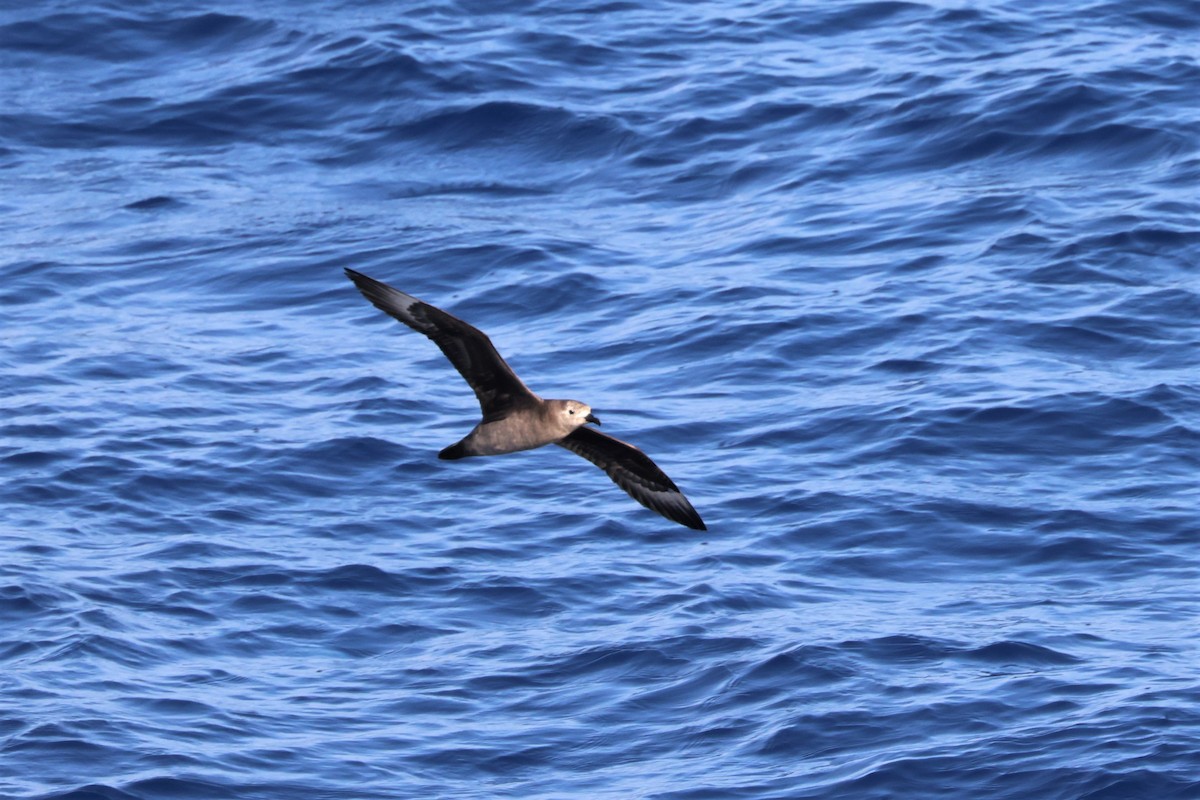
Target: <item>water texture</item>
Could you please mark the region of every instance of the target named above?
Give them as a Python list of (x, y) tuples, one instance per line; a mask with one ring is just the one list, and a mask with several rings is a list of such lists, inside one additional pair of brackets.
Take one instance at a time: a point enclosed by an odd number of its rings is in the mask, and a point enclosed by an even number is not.
[[(0, 27), (0, 797), (66, 800), (333, 798), (1062, 798), (1200, 798), (1200, 94), (1200, 2), (671, 2), (84, 2), (6, 5)], [(448, 464), (435, 456), (476, 421), (474, 398), (433, 344), (369, 307), (340, 272), (348, 266), (394, 284), (482, 327), (535, 392), (589, 401), (611, 433), (641, 445), (688, 494), (711, 528), (698, 535), (640, 508), (594, 467), (559, 448)]]

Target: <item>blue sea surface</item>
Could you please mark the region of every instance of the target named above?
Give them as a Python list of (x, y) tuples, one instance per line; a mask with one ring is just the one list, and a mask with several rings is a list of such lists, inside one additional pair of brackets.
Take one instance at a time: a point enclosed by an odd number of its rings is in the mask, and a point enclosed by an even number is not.
[[(494, 798), (1191, 800), (1200, 790), (1200, 2), (733, 2), (660, 0), (185, 3), (45, 0), (0, 9), (0, 798), (52, 800)], [(710, 527), (692, 532), (640, 507), (591, 464), (560, 448), (448, 463), (436, 457), (479, 419), (473, 394), (433, 343), (369, 306), (341, 272), (346, 266), (392, 284), (479, 326), (536, 393), (590, 402), (608, 433), (638, 444), (681, 486)]]

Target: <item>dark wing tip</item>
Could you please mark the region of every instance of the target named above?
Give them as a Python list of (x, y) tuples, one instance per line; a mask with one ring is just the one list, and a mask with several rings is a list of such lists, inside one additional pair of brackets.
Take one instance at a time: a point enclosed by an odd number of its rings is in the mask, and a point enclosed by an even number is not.
[(625, 490), (637, 500), (666, 518), (692, 529), (706, 531), (707, 527), (695, 509), (683, 494), (676, 489), (670, 494), (661, 498), (655, 498), (644, 501), (628, 489)]
[(373, 305), (399, 321), (420, 332), (432, 337), (439, 329), (422, 309), (436, 310), (414, 297), (398, 290), (394, 287), (349, 268), (344, 268), (346, 274), (365, 298)]
[(368, 276), (347, 267), (344, 271), (347, 277), (361, 290), (374, 284), (380, 283)]
[(397, 292), (394, 288), (389, 286), (366, 275), (349, 268), (344, 268), (345, 274), (368, 299), (381, 298), (385, 296), (387, 292), (402, 294)]
[(404, 324), (433, 340), (475, 392), (486, 422), (503, 418), (515, 404), (532, 402), (537, 399), (509, 367), (483, 332), (451, 314), (388, 285), (349, 268), (344, 268), (346, 274), (370, 303)]
[(688, 507), (689, 514), (675, 520), (693, 530), (707, 531), (707, 527), (693, 507), (692, 508), (689, 502)]
[(694, 530), (707, 530), (706, 526), (687, 498), (661, 469), (637, 447), (590, 428), (581, 427), (559, 442), (560, 445), (583, 457), (605, 471), (614, 482), (638, 503), (672, 521)]

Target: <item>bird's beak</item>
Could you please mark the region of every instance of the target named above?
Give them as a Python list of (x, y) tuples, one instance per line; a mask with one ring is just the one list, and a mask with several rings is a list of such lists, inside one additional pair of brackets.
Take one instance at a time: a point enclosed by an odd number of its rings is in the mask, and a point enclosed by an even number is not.
[(589, 413), (585, 418), (585, 423), (592, 423), (600, 427), (601, 421), (593, 414)]

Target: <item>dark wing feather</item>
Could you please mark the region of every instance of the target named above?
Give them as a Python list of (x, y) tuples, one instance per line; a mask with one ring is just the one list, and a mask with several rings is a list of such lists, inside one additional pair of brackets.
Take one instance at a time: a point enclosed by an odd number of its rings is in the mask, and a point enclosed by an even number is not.
[(536, 402), (536, 397), (521, 381), (498, 353), (487, 336), (476, 328), (446, 312), (383, 283), (350, 269), (345, 272), (365, 297), (378, 308), (433, 340), (473, 389), (480, 404), (485, 423), (505, 418), (515, 406)]
[(647, 456), (634, 446), (588, 427), (580, 427), (557, 444), (583, 457), (605, 471), (613, 481), (639, 503), (671, 520), (696, 530), (706, 530), (706, 526), (691, 504), (666, 474)]

